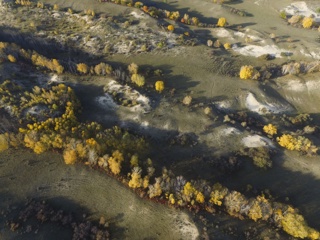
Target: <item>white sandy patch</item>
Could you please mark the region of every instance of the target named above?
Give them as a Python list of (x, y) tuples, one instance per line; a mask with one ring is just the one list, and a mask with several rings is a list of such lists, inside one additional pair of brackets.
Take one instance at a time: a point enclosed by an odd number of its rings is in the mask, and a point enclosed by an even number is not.
[(316, 59), (320, 59), (320, 51), (316, 52), (316, 51), (307, 52), (303, 49), (301, 49), (300, 52), (302, 55)]
[(310, 17), (312, 14), (315, 18), (314, 19), (316, 22), (320, 22), (320, 15), (314, 11), (309, 8), (306, 2), (302, 1), (298, 1), (300, 2), (295, 2), (290, 4), (290, 5), (283, 9), (287, 14), (294, 15), (301, 15), (306, 17)]
[(277, 57), (281, 58), (280, 54), (282, 53), (280, 52), (287, 52), (286, 50), (278, 48), (276, 45), (267, 45), (263, 46), (255, 45), (249, 45), (242, 47), (238, 47), (235, 43), (232, 48), (235, 51), (245, 56), (251, 56), (258, 57), (262, 55), (267, 54), (273, 55), (276, 57)]
[(261, 103), (255, 98), (254, 94), (250, 93), (246, 96), (245, 105), (250, 111), (255, 112), (260, 114), (275, 113), (279, 113), (289, 109), (291, 107), (276, 106), (273, 104), (266, 103), (266, 104)]
[(138, 12), (134, 11), (130, 13), (131, 15), (138, 19), (145, 19), (149, 17), (144, 13), (142, 11)]
[(133, 112), (145, 113), (150, 111), (151, 109), (150, 103), (150, 99), (147, 97), (141, 94), (137, 91), (126, 85), (127, 86), (122, 85), (117, 82), (113, 80), (112, 80), (105, 86), (104, 90), (108, 93), (110, 94), (115, 91), (123, 94), (123, 99), (126, 99), (137, 102), (137, 105), (130, 107), (128, 107), (129, 110)]
[(229, 127), (222, 130), (222, 135), (229, 136), (227, 135), (236, 134), (236, 135), (240, 134), (240, 131), (237, 129), (233, 127)]
[(232, 102), (230, 101), (218, 101), (213, 104), (217, 107), (217, 108), (221, 110), (225, 110), (231, 108), (232, 104)]
[(306, 85), (302, 82), (298, 80), (290, 80), (287, 84), (287, 89), (293, 91), (297, 92), (301, 92), (306, 90)]
[(54, 74), (54, 76), (53, 74), (48, 82), (48, 84), (60, 82), (62, 82), (62, 81), (57, 74)]
[(284, 88), (287, 90), (295, 92), (304, 92), (319, 91), (320, 87), (320, 81), (318, 80), (309, 80), (305, 81), (299, 80), (289, 80), (284, 83)]
[(231, 34), (227, 29), (223, 28), (213, 28), (215, 29), (211, 29), (211, 33), (217, 36), (217, 37), (224, 38), (232, 38), (232, 35)]
[(194, 240), (199, 239), (199, 232), (197, 228), (193, 222), (191, 222), (189, 216), (185, 213), (180, 213), (179, 215), (175, 215), (171, 216), (174, 217), (174, 222), (173, 227), (177, 229), (181, 234), (182, 235), (184, 240)]
[(249, 38), (253, 41), (255, 42), (258, 41), (263, 41), (263, 39), (262, 38), (255, 35), (250, 34), (248, 34), (252, 32), (251, 31), (250, 29), (246, 29), (246, 33), (240, 32), (238, 31), (234, 32), (234, 36), (244, 38)]
[(273, 144), (271, 140), (265, 137), (264, 137), (257, 135), (251, 135), (246, 137), (245, 137), (241, 140), (243, 144), (247, 147), (251, 148), (258, 147), (273, 146)]

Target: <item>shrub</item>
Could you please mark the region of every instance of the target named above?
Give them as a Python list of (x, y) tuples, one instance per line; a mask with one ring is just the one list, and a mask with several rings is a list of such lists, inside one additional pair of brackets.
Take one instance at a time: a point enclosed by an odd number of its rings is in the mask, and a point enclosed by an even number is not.
[(122, 153), (119, 151), (117, 150), (113, 152), (112, 157), (111, 156), (108, 160), (109, 168), (110, 169), (112, 173), (116, 175), (120, 173), (121, 169), (121, 164), (124, 159)]
[(43, 10), (44, 6), (44, 3), (40, 2), (37, 2), (37, 8), (42, 8)]
[(309, 230), (306, 224), (304, 219), (301, 215), (294, 213), (288, 213), (282, 218), (281, 223), (283, 230), (292, 236), (293, 236), (297, 238), (304, 238), (308, 237), (308, 230)]
[(87, 66), (85, 63), (79, 63), (78, 65), (77, 63), (77, 68), (78, 72), (85, 74), (87, 74), (89, 70), (88, 64)]
[(304, 152), (311, 154), (315, 154), (317, 152), (318, 148), (314, 145), (312, 143), (309, 139), (302, 136), (295, 137), (289, 134), (283, 134), (282, 136), (277, 138), (279, 145), (289, 150), (294, 150)]
[(13, 55), (9, 54), (7, 57), (10, 62), (15, 63), (17, 60), (16, 59)]
[(204, 203), (205, 202), (205, 198), (203, 194), (201, 192), (197, 192), (196, 195), (196, 202), (200, 203)]
[(137, 74), (138, 73), (138, 69), (139, 69), (138, 65), (134, 63), (130, 63), (132, 64), (128, 65), (128, 70), (130, 74)]
[(253, 67), (250, 65), (244, 65), (246, 66), (242, 66), (240, 70), (240, 78), (243, 79), (251, 79), (253, 75)]
[(8, 141), (6, 136), (4, 135), (6, 134), (0, 134), (0, 152), (7, 150), (9, 147)]
[(77, 159), (77, 155), (76, 150), (72, 149), (66, 149), (63, 154), (63, 156), (64, 160), (67, 165), (71, 165), (75, 163)]
[(266, 125), (263, 127), (263, 131), (268, 134), (272, 136), (272, 135), (277, 134), (277, 129), (274, 125), (270, 124), (267, 124), (269, 125)]
[(58, 11), (59, 11), (59, 7), (56, 3), (55, 5), (54, 3), (53, 10)]
[(303, 28), (311, 28), (314, 23), (314, 22), (313, 18), (309, 17), (305, 17), (302, 21), (302, 24)]
[(227, 22), (226, 18), (222, 17), (218, 19), (217, 27), (218, 25), (218, 27), (222, 27), (226, 26)]
[(158, 81), (155, 83), (155, 87), (156, 91), (158, 91), (160, 94), (164, 89), (164, 82), (162, 81)]
[(132, 171), (131, 178), (131, 179), (128, 184), (130, 186), (128, 187), (134, 188), (138, 188), (143, 186), (143, 179), (141, 177), (141, 171), (142, 171), (140, 167), (134, 167)]
[(223, 45), (226, 50), (232, 49), (231, 48), (231, 44), (230, 43), (226, 43)]
[(136, 85), (140, 87), (144, 85), (145, 84), (145, 80), (144, 76), (143, 76), (139, 74), (133, 74), (131, 77), (131, 81), (136, 84)]
[(174, 26), (172, 25), (168, 25), (167, 29), (169, 29), (167, 30), (173, 32), (174, 30)]

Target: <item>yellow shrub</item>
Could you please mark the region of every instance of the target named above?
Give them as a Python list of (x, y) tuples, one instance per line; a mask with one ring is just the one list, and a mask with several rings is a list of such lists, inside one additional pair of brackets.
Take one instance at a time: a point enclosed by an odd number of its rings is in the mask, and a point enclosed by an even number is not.
[(5, 134), (0, 134), (0, 152), (7, 150), (9, 147), (9, 145), (7, 137), (6, 138)]
[(213, 186), (213, 189), (210, 195), (210, 200), (208, 201), (216, 205), (220, 206), (222, 205), (222, 201), (227, 194), (228, 192), (227, 188), (225, 188), (220, 184), (218, 183)]
[(137, 74), (138, 73), (138, 69), (139, 69), (138, 65), (134, 63), (130, 63), (132, 64), (128, 65), (128, 70), (130, 74)]
[(35, 143), (34, 148), (35, 149), (33, 149), (36, 154), (40, 154), (46, 151), (47, 151), (47, 146), (43, 143), (39, 141)]
[(320, 233), (314, 229), (310, 228), (309, 229), (309, 233), (308, 237), (313, 240), (316, 240), (320, 238)]
[(56, 3), (55, 5), (54, 3), (53, 10), (58, 11), (59, 11), (59, 7)]
[(226, 43), (223, 45), (226, 50), (232, 49), (231, 48), (231, 44), (230, 43)]
[(168, 25), (167, 29), (172, 32), (174, 31), (174, 26), (172, 25)]
[(218, 21), (217, 26), (220, 27), (224, 27), (227, 23), (227, 22), (226, 18), (222, 17), (218, 19)]
[(168, 198), (170, 204), (174, 205), (175, 203), (176, 202), (173, 194), (170, 194)]
[(164, 89), (164, 82), (162, 81), (158, 81), (155, 83), (155, 87), (156, 91), (158, 91), (160, 94)]
[(250, 208), (249, 210), (248, 217), (256, 222), (257, 220), (262, 218), (262, 213), (261, 208), (258, 201), (256, 200), (254, 200), (253, 204)]
[(142, 75), (138, 74), (133, 74), (131, 77), (131, 81), (136, 84), (136, 85), (140, 87), (144, 85), (145, 83), (145, 79)]
[(200, 203), (204, 203), (205, 202), (205, 198), (203, 194), (201, 192), (197, 192), (196, 197), (196, 202)]
[(249, 65), (244, 65), (246, 66), (242, 66), (240, 70), (240, 78), (243, 79), (248, 79), (252, 78), (253, 74), (254, 70), (253, 72), (253, 67)]
[(266, 124), (263, 128), (263, 131), (268, 134), (271, 135), (277, 134), (277, 129), (274, 125), (270, 124), (267, 125)]
[(131, 180), (130, 180), (128, 185), (130, 186), (128, 187), (134, 188), (138, 188), (143, 186), (143, 181), (141, 177), (141, 169), (139, 167), (135, 167), (133, 170), (133, 171), (131, 175)]
[(16, 59), (13, 55), (9, 54), (7, 57), (10, 62), (15, 63), (17, 60)]
[(281, 219), (281, 223), (283, 230), (292, 236), (298, 238), (304, 238), (308, 237), (309, 233), (308, 231), (309, 229), (306, 224), (303, 217), (301, 215), (293, 213), (288, 213)]
[(108, 164), (110, 171), (116, 175), (120, 173), (121, 169), (121, 162), (124, 160), (123, 157), (122, 153), (121, 153), (117, 150), (113, 152), (112, 157), (111, 156), (108, 160)]
[(79, 63), (78, 65), (77, 63), (77, 68), (78, 72), (85, 74), (87, 74), (89, 70), (89, 67), (84, 63)]
[(302, 24), (303, 28), (311, 28), (314, 23), (314, 22), (313, 18), (309, 17), (305, 17), (302, 21)]
[(190, 182), (187, 182), (184, 186), (183, 190), (183, 194), (187, 197), (190, 198), (195, 194), (196, 190), (192, 185)]
[(139, 161), (138, 156), (139, 155), (136, 154), (132, 155), (132, 156), (130, 160), (130, 163), (131, 167), (138, 167), (138, 163)]
[(76, 150), (72, 149), (66, 149), (63, 154), (63, 156), (65, 163), (69, 165), (69, 164), (73, 164), (75, 163), (77, 159), (77, 155)]

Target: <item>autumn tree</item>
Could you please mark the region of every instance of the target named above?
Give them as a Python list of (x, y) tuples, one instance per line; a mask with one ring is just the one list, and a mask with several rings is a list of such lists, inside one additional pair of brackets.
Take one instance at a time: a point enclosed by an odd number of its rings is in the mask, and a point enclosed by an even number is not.
[(80, 73), (87, 74), (89, 72), (89, 68), (88, 65), (87, 65), (84, 63), (81, 63), (77, 64), (77, 71)]

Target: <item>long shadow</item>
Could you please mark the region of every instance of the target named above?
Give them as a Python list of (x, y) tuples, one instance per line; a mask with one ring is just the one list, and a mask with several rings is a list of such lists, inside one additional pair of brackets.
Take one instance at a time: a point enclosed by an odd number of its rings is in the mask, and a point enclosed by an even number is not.
[[(72, 200), (65, 197), (55, 197), (51, 198), (43, 198), (28, 200), (29, 201), (15, 203), (13, 208), (6, 213), (8, 214), (0, 216), (0, 222), (11, 221), (15, 223), (20, 223), (16, 231), (10, 231), (10, 226), (2, 226), (2, 231), (13, 239), (21, 240), (42, 239), (54, 240), (57, 239), (78, 239), (77, 237), (73, 238), (76, 231), (79, 234), (87, 232), (84, 227), (82, 230), (80, 224), (88, 224), (89, 221), (98, 227), (99, 223), (90, 221), (91, 220), (85, 216), (90, 216), (91, 213), (89, 209)], [(124, 239), (124, 229), (115, 224), (114, 218), (108, 228), (112, 236), (120, 239)], [(46, 218), (42, 223), (39, 218), (38, 212), (43, 214)], [(72, 229), (75, 223), (79, 226), (78, 230)], [(60, 216), (64, 216), (62, 220), (58, 220)], [(26, 221), (20, 220), (25, 218)]]

